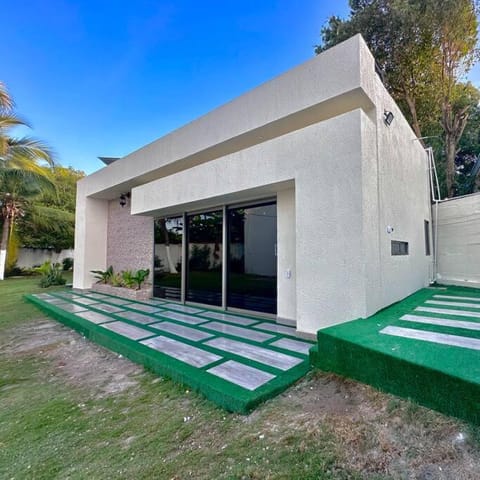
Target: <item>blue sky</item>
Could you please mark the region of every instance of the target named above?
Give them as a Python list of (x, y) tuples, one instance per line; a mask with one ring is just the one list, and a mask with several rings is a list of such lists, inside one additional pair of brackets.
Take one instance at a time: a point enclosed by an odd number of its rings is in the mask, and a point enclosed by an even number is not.
[(321, 26), (333, 14), (348, 15), (348, 1), (294, 0), (207, 0), (201, 1), (123, 0), (5, 0), (2, 6), (1, 81), (5, 82), (17, 104), (18, 111), (34, 125), (33, 135), (47, 142), (55, 149), (60, 163), (91, 173), (102, 166), (96, 156), (124, 156), (130, 152), (312, 57), (314, 44), (318, 43)]

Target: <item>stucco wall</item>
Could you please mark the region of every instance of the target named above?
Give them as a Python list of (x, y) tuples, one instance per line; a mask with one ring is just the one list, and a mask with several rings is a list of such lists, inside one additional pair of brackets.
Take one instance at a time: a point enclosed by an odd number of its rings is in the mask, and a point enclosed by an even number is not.
[[(291, 305), (284, 301), (278, 303), (278, 316), (284, 318), (296, 318), (298, 330), (313, 333), (322, 326), (365, 315), (365, 286), (363, 272), (363, 246), (361, 164), (361, 119), (364, 114), (357, 110), (305, 128), (249, 148), (138, 187), (132, 190), (132, 213), (174, 214), (185, 211), (275, 195), (282, 198), (278, 204), (279, 230), (291, 229), (295, 221), (295, 233), (279, 239), (279, 253), (287, 237), (296, 241), (296, 247), (284, 247), (286, 252), (278, 255), (278, 271), (282, 279), (278, 286), (279, 298), (295, 298), (296, 311), (294, 316)], [(296, 281), (283, 281), (287, 269), (293, 270)], [(349, 175), (340, 174), (338, 165), (350, 165)], [(295, 186), (295, 216), (291, 216), (293, 188)], [(281, 195), (284, 190), (291, 192), (286, 198)], [(295, 262), (292, 261), (292, 248), (295, 253)]]
[[(431, 214), (427, 158), (425, 151), (399, 109), (377, 77), (375, 123), (364, 121), (364, 174), (363, 178), (365, 230), (368, 236), (366, 243), (370, 245), (369, 256), (366, 266), (370, 285), (375, 286), (369, 293), (367, 312), (371, 314), (381, 308), (405, 297), (428, 284), (431, 278), (433, 257), (425, 255), (424, 221), (428, 220), (431, 227)], [(409, 254), (404, 256), (391, 256), (391, 240), (409, 242)], [(394, 115), (394, 119), (390, 127), (384, 123), (384, 110), (391, 111)], [(393, 233), (386, 233), (389, 226), (393, 228)]]
[(480, 287), (480, 193), (459, 198), (449, 200), (440, 203), (438, 209), (438, 254), (437, 279), (439, 283)]
[(135, 270), (149, 268), (152, 272), (152, 267), (154, 255), (153, 226), (153, 217), (132, 216), (130, 212), (130, 205), (129, 201), (125, 207), (120, 206), (118, 199), (109, 202), (108, 209), (107, 252), (107, 265), (113, 265), (114, 271), (129, 270)]

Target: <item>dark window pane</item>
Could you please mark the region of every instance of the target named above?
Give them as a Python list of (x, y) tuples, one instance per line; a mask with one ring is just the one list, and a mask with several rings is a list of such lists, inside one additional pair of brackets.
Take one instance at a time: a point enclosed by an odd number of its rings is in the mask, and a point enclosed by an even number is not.
[(430, 256), (431, 252), (430, 247), (430, 232), (429, 221), (425, 220), (424, 223), (424, 227), (425, 247), (425, 254), (428, 256)]
[(395, 241), (391, 240), (391, 254), (392, 256), (403, 255), (409, 255), (408, 242), (396, 241)]
[(227, 300), (228, 306), (238, 308), (268, 313), (276, 313), (277, 293), (277, 263), (276, 252), (277, 222), (276, 203), (265, 204), (239, 208), (228, 209), (228, 271)]
[(181, 300), (181, 273), (182, 251), (183, 223), (183, 216), (168, 218), (157, 218), (154, 225), (155, 245), (154, 274), (154, 297)]
[(220, 306), (222, 302), (222, 234), (223, 219), (222, 211), (215, 211), (187, 216), (188, 228), (188, 255), (186, 300), (201, 303)]

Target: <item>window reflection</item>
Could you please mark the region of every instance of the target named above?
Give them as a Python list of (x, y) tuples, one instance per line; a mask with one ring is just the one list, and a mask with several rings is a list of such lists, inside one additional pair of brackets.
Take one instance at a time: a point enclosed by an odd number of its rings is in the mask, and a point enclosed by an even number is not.
[(200, 214), (188, 215), (188, 258), (186, 300), (201, 303), (220, 306), (222, 302), (222, 229), (223, 217), (222, 210)]
[(277, 280), (277, 269), (276, 248), (277, 224), (276, 203), (238, 208), (232, 208), (228, 210), (228, 236), (229, 240), (228, 257), (228, 281), (227, 298), (228, 306), (238, 308), (276, 314)]
[(183, 222), (183, 216), (168, 218), (156, 218), (154, 224), (155, 246), (154, 269), (154, 297), (176, 300), (181, 300), (181, 274), (182, 252)]

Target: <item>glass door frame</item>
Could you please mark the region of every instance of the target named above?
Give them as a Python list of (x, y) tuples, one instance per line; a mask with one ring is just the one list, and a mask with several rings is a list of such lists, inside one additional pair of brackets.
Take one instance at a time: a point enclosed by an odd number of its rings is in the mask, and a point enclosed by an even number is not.
[[(250, 314), (271, 319), (275, 319), (278, 315), (253, 310), (249, 310), (232, 307), (228, 307), (227, 303), (228, 283), (228, 256), (229, 252), (228, 243), (228, 210), (238, 208), (252, 206), (259, 206), (264, 204), (273, 203), (277, 204), (277, 196), (269, 196), (262, 198), (254, 199), (247, 201), (208, 207), (184, 212), (181, 214), (168, 216), (182, 216), (183, 220), (184, 230), (182, 237), (182, 252), (181, 275), (181, 298), (180, 303), (190, 305), (226, 311)], [(222, 210), (222, 258), (221, 279), (222, 277), (221, 305), (210, 305), (186, 300), (187, 278), (188, 246), (188, 216), (210, 212)]]

